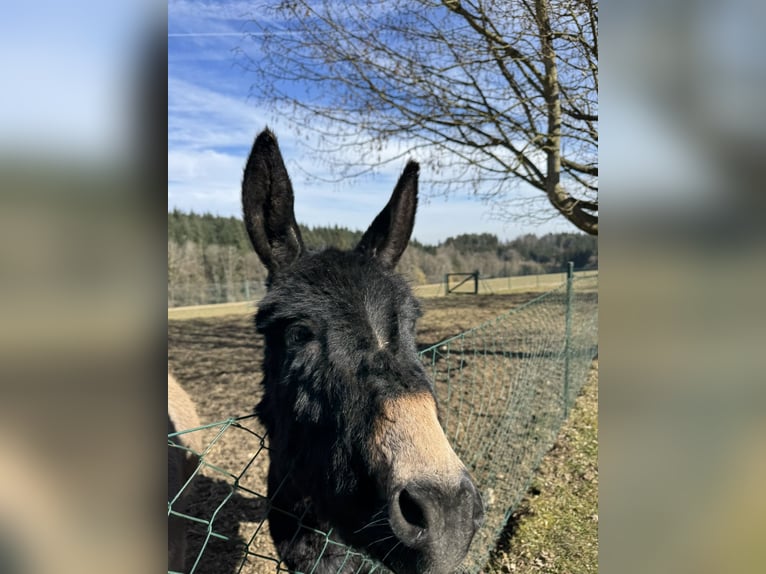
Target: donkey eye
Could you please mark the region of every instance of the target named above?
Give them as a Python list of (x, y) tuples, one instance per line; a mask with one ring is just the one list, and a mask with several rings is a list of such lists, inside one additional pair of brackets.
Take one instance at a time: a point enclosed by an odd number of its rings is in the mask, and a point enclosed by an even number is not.
[(309, 326), (302, 323), (289, 326), (286, 331), (286, 341), (288, 345), (300, 345), (309, 342), (313, 337), (313, 332)]

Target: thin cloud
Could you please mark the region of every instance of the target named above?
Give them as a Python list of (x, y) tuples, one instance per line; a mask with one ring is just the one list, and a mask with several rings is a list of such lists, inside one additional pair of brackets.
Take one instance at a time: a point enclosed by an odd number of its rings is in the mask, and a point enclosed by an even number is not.
[(168, 37), (172, 38), (179, 37), (215, 37), (238, 36), (245, 36), (246, 34), (242, 32), (190, 32), (186, 33), (168, 33)]
[(311, 147), (318, 147), (317, 135), (294, 130), (286, 119), (248, 99), (249, 86), (255, 80), (239, 67), (232, 49), (244, 34), (253, 10), (259, 10), (259, 23), (267, 21), (268, 15), (256, 5), (244, 2), (190, 2), (186, 0), (171, 0), (168, 5), (169, 28), (168, 89), (168, 207), (233, 216), (241, 216), (240, 191), (242, 171), (255, 135), (268, 124), (276, 133), (295, 188), (297, 219), (308, 225), (340, 225), (355, 229), (364, 229), (385, 204), (407, 159), (421, 160), (421, 201), (413, 237), (432, 244), (455, 234), (489, 232), (506, 239), (528, 231), (540, 233), (566, 226), (557, 222), (533, 229), (493, 220), (490, 206), (467, 196), (431, 197), (429, 157), (411, 149), (405, 140), (391, 140), (378, 152), (387, 163), (353, 179), (345, 178), (333, 165), (357, 165), (358, 150), (341, 147), (331, 155), (311, 153)]
[(252, 2), (240, 1), (230, 1), (220, 2), (208, 1), (168, 0), (168, 19), (173, 21), (195, 19), (209, 22), (223, 20), (251, 20), (254, 16), (254, 11), (260, 6)]

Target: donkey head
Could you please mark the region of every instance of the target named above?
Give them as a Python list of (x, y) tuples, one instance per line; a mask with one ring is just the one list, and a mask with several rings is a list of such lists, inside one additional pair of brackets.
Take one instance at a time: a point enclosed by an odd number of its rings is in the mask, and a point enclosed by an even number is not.
[[(393, 270), (408, 243), (416, 214), (418, 163), (407, 164), (386, 207), (376, 217), (353, 251), (331, 249), (307, 254), (294, 216), (292, 187), (273, 133), (267, 130), (257, 137), (246, 167), (243, 184), (244, 217), (250, 239), (269, 272), (269, 291), (258, 307), (256, 329), (265, 336), (264, 396), (257, 409), (272, 442), (268, 490), (274, 506), (302, 516), (302, 523), (333, 530), (343, 542), (363, 550), (399, 573), (440, 573), (453, 571), (464, 557), (483, 516), (483, 507), (475, 485), (446, 439), (439, 422), (433, 387), (418, 357), (414, 334), (419, 307), (406, 281)], [(275, 513), (270, 514), (270, 529), (282, 557), (291, 569), (310, 570), (324, 545), (301, 538), (294, 523)]]

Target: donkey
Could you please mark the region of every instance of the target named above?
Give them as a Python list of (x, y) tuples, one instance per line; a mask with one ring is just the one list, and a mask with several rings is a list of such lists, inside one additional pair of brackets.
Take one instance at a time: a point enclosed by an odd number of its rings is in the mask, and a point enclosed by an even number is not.
[[(168, 502), (172, 502), (197, 468), (199, 461), (197, 454), (201, 452), (202, 445), (197, 433), (186, 433), (170, 439), (173, 445), (168, 444)], [(190, 429), (201, 426), (193, 401), (172, 375), (168, 372), (168, 434), (174, 433), (180, 430)], [(185, 573), (186, 535), (187, 521), (177, 516), (169, 514), (168, 519), (168, 570)], [(173, 510), (183, 512), (188, 504), (189, 496), (189, 486), (173, 504)]]
[(362, 563), (358, 553), (350, 557), (338, 542), (363, 551), (397, 573), (440, 574), (454, 571), (463, 560), (475, 533), (483, 521), (483, 506), (478, 492), (465, 467), (451, 447), (440, 425), (433, 387), (416, 353), (415, 326), (420, 310), (406, 280), (393, 271), (412, 234), (417, 202), (418, 163), (408, 162), (389, 201), (351, 252), (330, 248), (312, 254), (306, 251), (294, 214), (293, 189), (274, 134), (268, 128), (257, 136), (244, 171), (242, 197), (245, 225), (255, 250), (268, 271), (268, 290), (257, 311), (254, 326), (265, 337), (263, 396), (255, 410), (271, 438), (268, 482), (270, 531), (282, 561), (290, 570), (317, 573), (356, 572)]

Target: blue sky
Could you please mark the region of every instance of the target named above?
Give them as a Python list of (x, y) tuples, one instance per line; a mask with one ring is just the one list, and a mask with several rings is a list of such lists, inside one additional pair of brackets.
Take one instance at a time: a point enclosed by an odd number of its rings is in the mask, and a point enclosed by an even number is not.
[[(243, 166), (255, 135), (268, 124), (276, 132), (294, 186), (296, 217), (302, 223), (310, 225), (340, 225), (355, 229), (365, 229), (385, 203), (405, 162), (385, 167), (376, 174), (342, 183), (324, 183), (310, 175), (324, 175), (324, 164), (308, 154), (299, 137), (271, 113), (248, 97), (250, 85), (258, 79), (242, 70), (233, 49), (246, 47), (251, 56), (258, 45), (244, 40), (244, 34), (254, 30), (249, 22), (260, 15), (259, 4), (234, 0), (206, 1), (168, 0), (168, 208), (209, 212), (226, 216), (240, 216), (240, 185)], [(492, 206), (471, 197), (454, 194), (446, 198), (429, 194), (428, 186), (421, 184), (421, 200), (413, 236), (421, 242), (434, 243), (461, 233), (491, 232), (506, 240), (528, 232), (541, 233), (576, 230), (562, 218), (535, 225), (516, 221), (504, 222), (492, 219)], [(421, 173), (429, 168), (423, 164)]]

